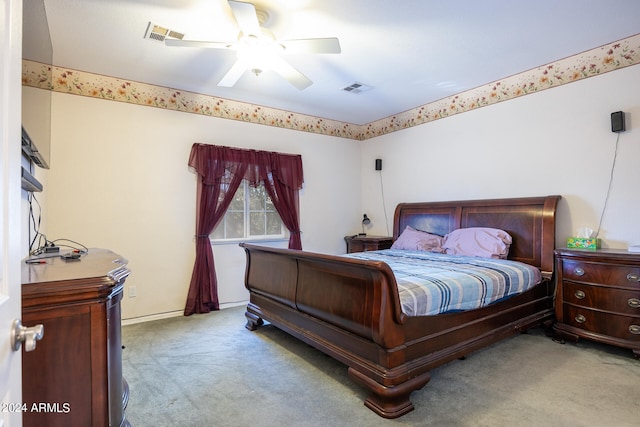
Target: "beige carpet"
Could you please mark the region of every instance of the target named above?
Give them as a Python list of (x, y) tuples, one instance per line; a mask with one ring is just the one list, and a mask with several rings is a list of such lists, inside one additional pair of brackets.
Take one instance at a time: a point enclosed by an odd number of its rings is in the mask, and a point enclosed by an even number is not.
[(432, 371), (432, 380), (422, 389), (411, 394), (416, 410), (396, 420), (383, 420), (364, 406), (365, 390), (350, 380), (345, 366), (270, 325), (251, 332), (245, 329), (244, 307), (238, 307), (207, 314), (161, 320), (123, 327), (123, 370), (132, 391), (126, 417), (134, 427), (185, 426), (435, 426), (640, 426), (640, 361), (634, 359), (631, 351), (590, 342), (557, 344), (537, 329), (504, 341)]

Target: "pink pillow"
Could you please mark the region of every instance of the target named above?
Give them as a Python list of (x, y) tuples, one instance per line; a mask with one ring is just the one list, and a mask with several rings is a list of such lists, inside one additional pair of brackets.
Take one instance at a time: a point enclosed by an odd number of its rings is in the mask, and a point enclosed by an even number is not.
[(422, 251), (439, 252), (443, 252), (442, 245), (443, 237), (433, 234), (415, 229), (407, 225), (405, 229), (391, 247), (391, 249), (417, 250)]
[(499, 258), (506, 259), (512, 242), (511, 236), (506, 232), (499, 229), (483, 227), (466, 228), (456, 229), (445, 236), (442, 246), (447, 254), (473, 256), (488, 258)]

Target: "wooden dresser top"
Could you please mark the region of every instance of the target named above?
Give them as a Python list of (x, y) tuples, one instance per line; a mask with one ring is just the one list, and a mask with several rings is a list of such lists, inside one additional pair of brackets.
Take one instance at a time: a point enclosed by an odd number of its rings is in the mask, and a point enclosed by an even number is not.
[(106, 277), (116, 281), (118, 280), (118, 274), (124, 273), (123, 268), (125, 269), (128, 261), (122, 257), (109, 250), (103, 249), (89, 249), (88, 253), (81, 255), (78, 260), (66, 261), (58, 255), (47, 258), (39, 258), (40, 263), (30, 263), (25, 259), (22, 263), (22, 284), (24, 285), (48, 282), (67, 281), (90, 278)]

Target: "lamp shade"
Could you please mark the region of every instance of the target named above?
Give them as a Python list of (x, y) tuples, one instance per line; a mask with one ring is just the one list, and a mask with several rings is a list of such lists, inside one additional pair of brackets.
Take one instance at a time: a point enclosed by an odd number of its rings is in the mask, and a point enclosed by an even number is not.
[(363, 213), (362, 226), (362, 233), (360, 233), (360, 236), (366, 236), (365, 230), (365, 226), (370, 224), (371, 222), (366, 213), (364, 215)]

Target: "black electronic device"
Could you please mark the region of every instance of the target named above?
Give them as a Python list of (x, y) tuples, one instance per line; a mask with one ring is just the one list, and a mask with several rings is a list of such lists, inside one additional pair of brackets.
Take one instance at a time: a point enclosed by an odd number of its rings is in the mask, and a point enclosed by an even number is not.
[(61, 258), (66, 261), (79, 261), (81, 257), (82, 256), (78, 253), (70, 252), (72, 253), (68, 253), (60, 255)]
[[(23, 126), (22, 129), (22, 150), (25, 155), (33, 162), (38, 166), (42, 168), (49, 169), (48, 162), (33, 142)], [(47, 149), (48, 151), (48, 144)]]
[(611, 130), (616, 133), (625, 131), (625, 116), (624, 112), (620, 111), (616, 112), (611, 113)]
[(42, 184), (28, 171), (22, 166), (21, 178), (22, 176), (22, 182), (21, 187), (25, 190), (31, 192), (42, 192), (43, 188)]
[(375, 170), (378, 171), (382, 170), (382, 159), (376, 159), (375, 162)]

